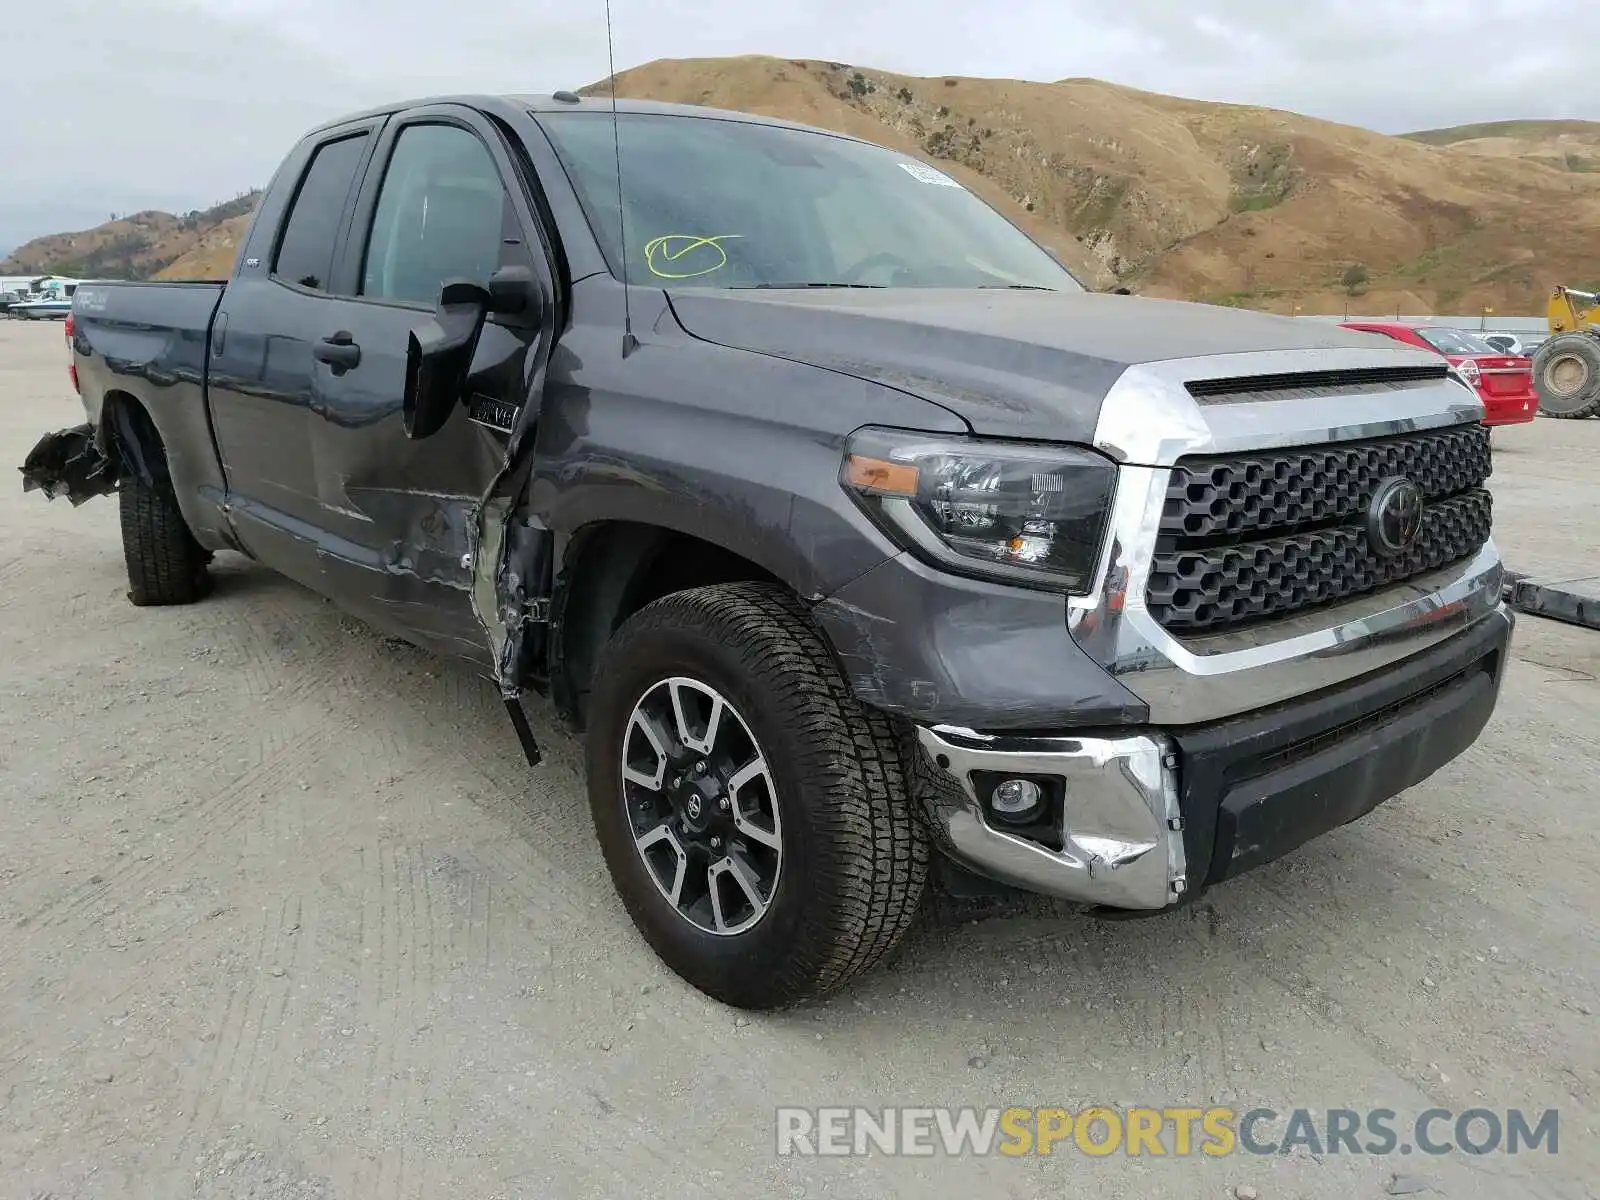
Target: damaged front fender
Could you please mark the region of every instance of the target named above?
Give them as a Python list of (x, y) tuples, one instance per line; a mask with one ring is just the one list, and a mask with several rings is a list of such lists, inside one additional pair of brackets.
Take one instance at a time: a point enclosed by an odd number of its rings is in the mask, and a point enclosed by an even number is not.
[(75, 507), (96, 496), (109, 494), (117, 489), (118, 474), (114, 463), (104, 453), (97, 442), (94, 426), (86, 424), (43, 436), (28, 455), (21, 469), (24, 492), (40, 490), (51, 500), (65, 496)]

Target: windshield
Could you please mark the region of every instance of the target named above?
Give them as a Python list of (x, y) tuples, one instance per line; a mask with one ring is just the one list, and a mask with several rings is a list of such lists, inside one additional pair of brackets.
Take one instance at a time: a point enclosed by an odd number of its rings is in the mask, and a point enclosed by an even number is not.
[[(841, 137), (725, 119), (625, 113), (619, 116), (629, 281), (712, 288), (834, 286), (913, 287), (1020, 287), (1082, 292), (1082, 286), (1045, 251), (976, 196), (941, 172), (896, 152)], [(617, 153), (609, 112), (539, 114), (571, 178), (614, 271), (621, 260), (617, 200)]]
[(1415, 331), (1426, 341), (1442, 354), (1453, 355), (1497, 354), (1502, 352), (1477, 335), (1455, 329), (1433, 329), (1429, 328)]

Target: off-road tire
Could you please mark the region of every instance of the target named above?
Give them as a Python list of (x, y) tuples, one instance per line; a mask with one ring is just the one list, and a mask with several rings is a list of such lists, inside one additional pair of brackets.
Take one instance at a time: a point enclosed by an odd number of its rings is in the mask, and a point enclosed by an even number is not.
[(211, 557), (194, 538), (181, 513), (170, 481), (164, 477), (147, 482), (135, 476), (122, 480), (119, 489), (121, 531), (129, 584), (128, 599), (137, 606), (189, 605), (205, 596), (211, 588), (207, 565)]
[[(588, 790), (595, 829), (617, 893), (646, 941), (667, 965), (692, 985), (726, 1004), (756, 1010), (783, 1008), (833, 992), (879, 962), (914, 921), (923, 895), (930, 854), (928, 834), (910, 799), (902, 745), (889, 718), (857, 701), (804, 608), (780, 586), (747, 583), (712, 586), (676, 593), (648, 605), (625, 622), (606, 646), (597, 665), (587, 737)], [(635, 847), (621, 779), (624, 738), (636, 704), (651, 687), (672, 676), (688, 676), (716, 688), (739, 712), (768, 762), (782, 819), (783, 863), (766, 915), (743, 933), (718, 935), (692, 925), (658, 890)]]
[[(1600, 412), (1600, 336), (1586, 333), (1567, 333), (1551, 338), (1538, 348), (1533, 358), (1533, 374), (1539, 398), (1539, 410), (1542, 415), (1564, 419), (1581, 419)], [(1587, 368), (1587, 375), (1578, 390), (1564, 395), (1557, 391), (1548, 375), (1556, 360), (1575, 357)]]

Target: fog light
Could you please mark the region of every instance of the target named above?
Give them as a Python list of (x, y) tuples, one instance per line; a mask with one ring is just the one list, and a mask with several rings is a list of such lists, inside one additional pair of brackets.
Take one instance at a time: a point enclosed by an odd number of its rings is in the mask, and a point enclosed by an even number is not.
[(1040, 787), (1034, 782), (1024, 779), (1006, 779), (995, 786), (991, 796), (991, 807), (997, 815), (1009, 820), (1024, 820), (1033, 816), (1040, 807), (1043, 797)]

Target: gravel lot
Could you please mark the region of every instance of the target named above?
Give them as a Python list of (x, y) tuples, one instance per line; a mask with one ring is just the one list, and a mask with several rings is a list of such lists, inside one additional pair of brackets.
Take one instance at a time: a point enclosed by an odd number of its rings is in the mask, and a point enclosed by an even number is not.
[[(1479, 744), (1420, 788), (1179, 915), (1132, 923), (1089, 922), (1038, 904), (978, 914), (940, 904), (887, 967), (827, 1006), (777, 1017), (746, 1018), (702, 998), (656, 964), (614, 899), (589, 827), (577, 744), (546, 729), (547, 766), (528, 770), (490, 683), (368, 631), (314, 595), (234, 556), (219, 557), (217, 595), (192, 609), (138, 610), (127, 603), (114, 502), (48, 503), (11, 479), (0, 506), (0, 1200), (214, 1197), (665, 1197), (1250, 1197), (1594, 1197), (1600, 1174), (1600, 957), (1594, 906), (1600, 893), (1600, 634), (1522, 617), (1501, 709)], [(1237, 1108), (1393, 1108), (1403, 1124), (1427, 1108), (1560, 1109), (1559, 1153), (1475, 1156), (1086, 1157), (1067, 1144), (1048, 1157), (800, 1159), (774, 1154), (775, 1105), (1210, 1105)], [(1578, 575), (1600, 561), (1600, 422), (1543, 421), (1496, 434), (1500, 541), (1513, 568)], [(66, 381), (61, 326), (0, 322), (0, 458), (15, 467), (40, 433), (82, 420)]]

